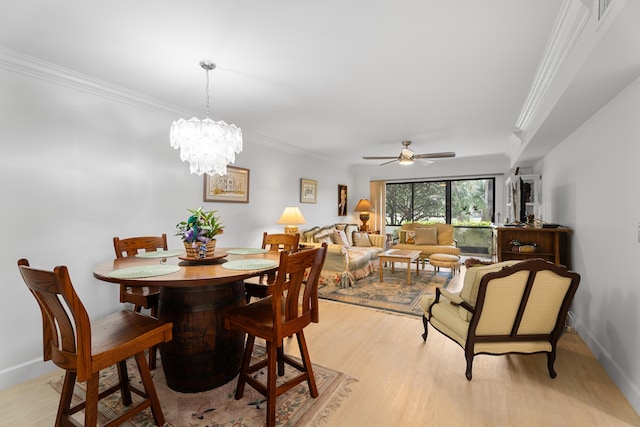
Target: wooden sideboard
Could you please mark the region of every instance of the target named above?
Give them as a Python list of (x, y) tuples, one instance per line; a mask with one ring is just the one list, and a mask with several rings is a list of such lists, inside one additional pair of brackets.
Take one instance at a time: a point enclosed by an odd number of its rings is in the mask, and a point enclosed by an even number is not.
[[(505, 226), (498, 224), (493, 226), (493, 233), (495, 253), (498, 261), (513, 260), (521, 260), (535, 258), (541, 258), (570, 268), (569, 264), (569, 241), (572, 230), (566, 227), (550, 228), (546, 228), (530, 226), (517, 227)], [(519, 240), (523, 245), (532, 244), (536, 245), (536, 252), (517, 252), (513, 250), (510, 242), (515, 239)]]

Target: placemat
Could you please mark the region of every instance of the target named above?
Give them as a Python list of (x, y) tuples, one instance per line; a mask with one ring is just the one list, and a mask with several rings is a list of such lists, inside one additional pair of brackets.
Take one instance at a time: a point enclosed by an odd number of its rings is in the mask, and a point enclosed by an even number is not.
[(227, 250), (227, 254), (239, 255), (258, 254), (262, 254), (267, 252), (267, 249), (257, 248), (238, 248), (234, 249), (231, 249)]
[(129, 267), (112, 271), (109, 276), (113, 278), (125, 279), (130, 278), (140, 278), (157, 276), (170, 274), (180, 270), (180, 266), (174, 265), (146, 265), (140, 266)]
[(236, 260), (227, 262), (221, 265), (223, 268), (233, 270), (257, 270), (271, 268), (277, 265), (278, 263), (272, 260), (258, 259), (247, 259), (243, 260)]
[(141, 258), (162, 258), (175, 257), (186, 252), (183, 250), (160, 250), (156, 251), (153, 251), (141, 253), (136, 254), (135, 256)]

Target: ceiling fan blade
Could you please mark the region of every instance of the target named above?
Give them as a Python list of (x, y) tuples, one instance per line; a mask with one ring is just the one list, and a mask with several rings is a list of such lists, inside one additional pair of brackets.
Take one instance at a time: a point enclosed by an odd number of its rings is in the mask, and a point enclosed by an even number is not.
[(395, 160), (391, 160), (387, 162), (381, 163), (379, 166), (387, 165), (388, 164), (398, 161), (398, 158), (393, 159)]
[(362, 158), (366, 160), (382, 160), (393, 159), (397, 159), (397, 156), (363, 156)]
[(456, 156), (455, 152), (442, 152), (438, 153), (418, 154), (417, 153), (414, 157), (414, 158), (418, 159), (422, 159), (443, 158), (451, 158)]

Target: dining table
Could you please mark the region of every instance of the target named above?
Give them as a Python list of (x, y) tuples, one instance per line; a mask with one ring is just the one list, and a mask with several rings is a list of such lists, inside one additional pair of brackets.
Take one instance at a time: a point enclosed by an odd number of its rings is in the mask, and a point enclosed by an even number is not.
[(160, 288), (158, 316), (161, 320), (173, 323), (173, 340), (159, 346), (162, 367), (168, 386), (173, 390), (186, 393), (193, 393), (208, 390), (225, 384), (233, 379), (239, 372), (244, 347), (245, 335), (237, 330), (226, 330), (224, 326), (224, 313), (230, 308), (245, 305), (244, 279), (265, 274), (272, 282), (279, 264), (279, 252), (250, 248), (216, 248), (215, 252), (206, 258), (200, 259), (187, 258), (184, 251), (176, 250), (141, 253), (137, 255), (100, 262), (94, 268), (93, 275), (98, 280), (130, 286), (156, 286)]

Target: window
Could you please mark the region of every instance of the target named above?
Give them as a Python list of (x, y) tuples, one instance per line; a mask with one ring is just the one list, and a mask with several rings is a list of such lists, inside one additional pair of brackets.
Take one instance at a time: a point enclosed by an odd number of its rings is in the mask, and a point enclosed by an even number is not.
[(386, 226), (398, 226), (406, 222), (433, 222), (450, 223), (456, 225), (486, 225), (494, 220), (495, 200), (495, 178), (485, 178), (481, 179), (470, 179), (392, 183), (386, 183)]

